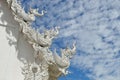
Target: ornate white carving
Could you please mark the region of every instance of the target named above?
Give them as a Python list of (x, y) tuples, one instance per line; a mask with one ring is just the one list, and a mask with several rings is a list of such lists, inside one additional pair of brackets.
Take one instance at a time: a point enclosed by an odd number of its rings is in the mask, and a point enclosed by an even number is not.
[(23, 80), (56, 80), (61, 74), (65, 74), (65, 75), (69, 72), (65, 70), (70, 66), (70, 58), (74, 55), (76, 48), (75, 44), (74, 42), (72, 50), (71, 48), (62, 49), (61, 52), (61, 57), (59, 57), (55, 50), (54, 54), (49, 50), (50, 44), (51, 46), (52, 41), (59, 33), (59, 27), (55, 27), (55, 28), (49, 30), (45, 30), (43, 34), (42, 32), (41, 34), (33, 29), (32, 28), (30, 24), (31, 22), (35, 21), (35, 16), (43, 16), (45, 12), (46, 11), (42, 11), (41, 15), (38, 11), (38, 9), (31, 9), (31, 7), (28, 13), (27, 14), (21, 6), (20, 1), (19, 3), (15, 0), (7, 0), (7, 2), (9, 6), (13, 13), (15, 20), (19, 23), (20, 27), (20, 31), (28, 42), (31, 44), (34, 50), (33, 56), (34, 58), (34, 63), (30, 63), (26, 61), (24, 61), (25, 66), (23, 68), (23, 74), (25, 77), (25, 79)]
[(35, 63), (29, 64), (31, 63), (25, 63), (25, 65), (22, 70), (23, 70), (22, 74), (25, 75), (25, 80), (43, 80), (45, 76), (47, 79), (44, 80), (48, 80), (48, 76), (49, 76), (47, 69), (43, 69), (43, 68), (39, 63), (39, 65)]
[(59, 56), (58, 55), (55, 50), (54, 54), (55, 52), (54, 57), (54, 59), (56, 64), (61, 72), (66, 75), (67, 73), (68, 75), (68, 71), (64, 71), (70, 66), (70, 60), (69, 60), (73, 55), (75, 53), (76, 49), (75, 43), (74, 42), (73, 47), (72, 49), (68, 48), (64, 49), (61, 49), (61, 57)]

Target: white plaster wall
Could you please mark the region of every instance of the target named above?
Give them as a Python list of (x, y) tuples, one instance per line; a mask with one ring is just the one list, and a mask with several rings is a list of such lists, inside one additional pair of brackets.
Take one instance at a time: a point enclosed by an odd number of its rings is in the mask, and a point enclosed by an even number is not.
[(24, 76), (22, 74), (22, 69), (21, 69), (23, 65), (23, 63), (22, 58), (30, 62), (33, 62), (33, 49), (31, 48), (31, 44), (30, 46), (24, 38), (23, 39), (22, 33), (19, 32), (18, 27), (19, 29), (19, 24), (15, 21), (11, 12), (5, 1), (6, 0), (0, 0), (0, 80), (24, 80)]

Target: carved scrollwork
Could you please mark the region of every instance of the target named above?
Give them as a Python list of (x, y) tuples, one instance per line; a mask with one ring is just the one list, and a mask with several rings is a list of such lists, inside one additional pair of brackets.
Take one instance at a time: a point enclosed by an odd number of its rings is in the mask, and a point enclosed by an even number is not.
[(42, 10), (40, 14), (38, 11), (40, 10), (36, 9), (31, 9), (31, 7), (28, 13), (27, 14), (21, 6), (20, 1), (18, 4), (17, 0), (7, 0), (7, 2), (12, 12), (13, 12), (14, 18), (19, 24), (20, 26), (20, 31), (23, 35), (29, 44), (31, 44), (31, 45), (34, 50), (33, 56), (35, 60), (34, 63), (25, 62), (23, 67), (22, 72), (25, 77), (25, 79), (23, 80), (56, 80), (62, 74), (66, 74), (69, 72), (65, 70), (70, 66), (70, 58), (74, 55), (76, 48), (75, 43), (73, 44), (73, 48), (69, 48), (63, 49), (61, 51), (61, 56), (59, 56), (55, 50), (54, 55), (49, 49), (50, 45), (52, 44), (52, 40), (59, 34), (59, 27), (55, 27), (55, 28), (49, 30), (45, 30), (42, 34), (38, 32), (31, 27), (31, 22), (35, 21), (35, 16), (43, 16), (46, 12), (47, 11)]
[[(25, 75), (25, 79), (23, 80), (35, 80), (33, 79), (38, 80), (43, 80), (45, 78), (43, 77), (48, 77), (48, 73), (47, 69), (42, 69), (42, 66), (37, 64), (35, 62), (31, 64), (30, 63), (26, 63), (22, 70), (23, 70), (23, 74)], [(47, 80), (47, 79), (46, 78), (46, 80)]]
[(61, 72), (66, 75), (66, 74), (69, 72), (65, 70), (70, 66), (70, 60), (69, 60), (73, 55), (75, 53), (76, 49), (75, 43), (73, 43), (73, 48), (71, 49), (72, 48), (61, 49), (61, 57), (57, 55), (59, 54), (57, 54), (55, 49), (54, 53), (54, 59), (56, 64)]

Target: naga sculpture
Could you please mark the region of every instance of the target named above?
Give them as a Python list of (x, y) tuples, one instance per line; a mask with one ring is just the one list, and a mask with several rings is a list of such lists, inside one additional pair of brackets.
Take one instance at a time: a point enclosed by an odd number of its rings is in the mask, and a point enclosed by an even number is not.
[(35, 16), (43, 16), (45, 12), (46, 11), (42, 11), (41, 15), (38, 11), (38, 9), (31, 9), (30, 7), (30, 10), (27, 14), (21, 6), (20, 1), (19, 3), (15, 0), (7, 0), (7, 2), (9, 6), (13, 13), (14, 17), (15, 20), (19, 23), (20, 27), (20, 31), (23, 35), (28, 43), (31, 44), (31, 45), (34, 50), (33, 56), (34, 58), (34, 63), (30, 63), (24, 60), (24, 65), (25, 65), (22, 70), (24, 71), (22, 72), (25, 77), (24, 80), (55, 80), (62, 75), (64, 75), (68, 74), (68, 71), (65, 70), (70, 66), (70, 60), (73, 55), (74, 55), (76, 48), (75, 43), (73, 44), (73, 48), (68, 48), (68, 47), (65, 49), (61, 49), (61, 56), (58, 55), (56, 51), (53, 54), (49, 49), (50, 45), (52, 44), (52, 40), (59, 34), (59, 27), (56, 27), (52, 29), (48, 30), (46, 30), (42, 33), (40, 33), (33, 29), (32, 28), (30, 24), (31, 24), (31, 22), (35, 21)]
[(8, 2), (10, 7), (12, 10), (14, 15), (18, 15), (16, 16), (20, 19), (23, 19), (24, 21), (29, 23), (30, 22), (36, 21), (35, 20), (35, 16), (43, 16), (45, 12), (46, 11), (42, 11), (41, 15), (39, 12), (38, 14), (38, 9), (31, 9), (30, 7), (30, 10), (27, 14), (22, 7), (21, 8), (20, 4), (17, 4), (19, 3), (15, 0), (9, 0), (6, 2)]
[(68, 72), (69, 71), (65, 71), (70, 65), (70, 60), (68, 59), (72, 58), (73, 54), (75, 53), (76, 49), (75, 43), (74, 42), (73, 47), (72, 49), (68, 48), (64, 49), (61, 49), (61, 57), (57, 55), (59, 54), (57, 54), (55, 49), (55, 52), (54, 57), (56, 65), (57, 65), (59, 69), (63, 74), (67, 74)]

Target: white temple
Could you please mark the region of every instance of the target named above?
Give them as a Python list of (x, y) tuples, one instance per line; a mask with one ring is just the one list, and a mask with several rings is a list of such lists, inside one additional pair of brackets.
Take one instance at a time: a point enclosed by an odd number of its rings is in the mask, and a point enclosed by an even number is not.
[(69, 73), (68, 72), (66, 69), (70, 66), (70, 59), (75, 52), (76, 48), (74, 42), (72, 50), (71, 48), (61, 49), (61, 56), (60, 56), (55, 52), (50, 51), (49, 48), (52, 43), (52, 40), (56, 37), (59, 32), (59, 28), (57, 27), (53, 29), (47, 30), (43, 33), (41, 33), (41, 34), (33, 29), (32, 30), (31, 23), (35, 20), (35, 16), (44, 16), (44, 11), (41, 12), (43, 13), (38, 13), (38, 9), (30, 9), (28, 13), (25, 13), (24, 9), (22, 9), (21, 5), (16, 1), (18, 0), (0, 0), (0, 55), (0, 80), (57, 80), (61, 75), (65, 75)]

